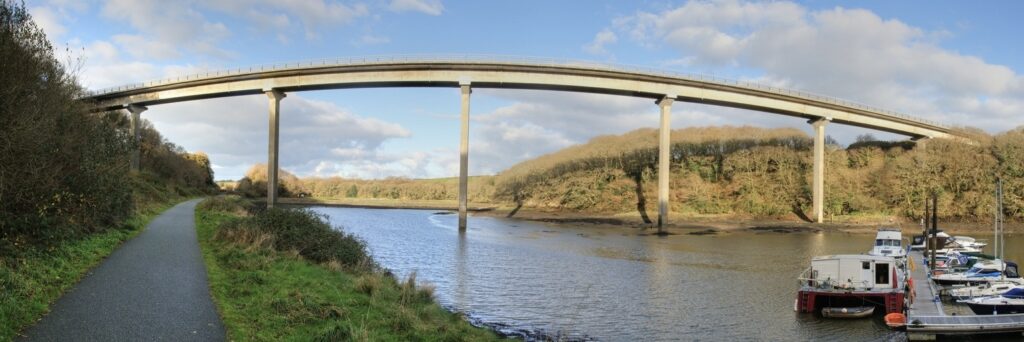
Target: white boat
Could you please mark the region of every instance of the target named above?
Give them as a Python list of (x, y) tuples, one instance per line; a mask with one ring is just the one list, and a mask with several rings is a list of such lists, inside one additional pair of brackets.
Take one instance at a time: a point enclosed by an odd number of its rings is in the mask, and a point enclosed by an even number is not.
[(900, 229), (896, 228), (882, 228), (877, 231), (874, 248), (867, 254), (877, 256), (886, 256), (900, 258), (906, 257), (906, 251), (902, 245), (902, 234)]
[(975, 285), (1008, 279), (1020, 279), (1017, 267), (1018, 264), (1005, 262), (1001, 260), (986, 260), (975, 263), (974, 266), (965, 272), (940, 274), (932, 276), (932, 279), (936, 284), (948, 286), (957, 285)]
[[(927, 245), (927, 239), (931, 237), (930, 231), (928, 235), (917, 235), (913, 236), (911, 244), (911, 249), (916, 250), (922, 250), (926, 249)], [(950, 240), (951, 236), (940, 230), (935, 234), (937, 239), (937, 240), (945, 242)]]
[(1012, 289), (1017, 288), (1024, 289), (1024, 281), (1017, 280), (1013, 281), (1008, 280), (1006, 281), (995, 281), (978, 285), (968, 286), (958, 286), (954, 287), (948, 291), (950, 296), (957, 300), (964, 300), (979, 297), (995, 296), (1003, 294)]
[(956, 243), (958, 245), (962, 247), (968, 247), (970, 248), (981, 249), (987, 245), (987, 243), (978, 241), (975, 238), (967, 236), (953, 236), (952, 238)]
[(982, 297), (959, 301), (960, 303), (967, 304), (974, 313), (980, 315), (1007, 314), (1019, 314), (1024, 313), (1024, 289), (1011, 289), (1010, 291), (998, 296)]

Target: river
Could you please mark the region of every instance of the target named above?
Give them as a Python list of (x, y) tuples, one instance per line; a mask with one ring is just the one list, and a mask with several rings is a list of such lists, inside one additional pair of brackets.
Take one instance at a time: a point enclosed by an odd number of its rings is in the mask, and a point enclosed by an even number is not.
[[(797, 275), (807, 267), (811, 256), (865, 252), (872, 247), (873, 234), (815, 233), (735, 232), (717, 235), (675, 235), (660, 237), (635, 229), (553, 224), (488, 217), (469, 217), (469, 231), (461, 237), (457, 230), (457, 216), (426, 210), (341, 208), (316, 207), (312, 209), (327, 215), (333, 224), (364, 239), (375, 259), (402, 279), (415, 271), (418, 282), (434, 285), (437, 300), (447, 308), (467, 314), (472, 321), (529, 339), (540, 334), (575, 339), (592, 339), (604, 341), (663, 340), (904, 340), (904, 334), (890, 331), (879, 318), (856, 320), (830, 320), (793, 312)], [(1022, 260), (1022, 248), (1006, 248), (1009, 260)], [(1008, 238), (1011, 247), (1024, 242), (1019, 236)]]

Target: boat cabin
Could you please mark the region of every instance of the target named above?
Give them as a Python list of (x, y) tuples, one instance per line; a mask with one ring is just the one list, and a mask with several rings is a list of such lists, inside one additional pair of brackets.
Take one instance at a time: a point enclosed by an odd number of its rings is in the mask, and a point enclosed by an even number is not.
[(893, 257), (869, 255), (831, 255), (812, 258), (806, 285), (816, 288), (825, 288), (844, 289), (860, 291), (875, 291), (899, 289), (903, 289), (903, 272), (899, 270), (898, 261)]
[(874, 246), (869, 255), (882, 256), (905, 257), (906, 253), (902, 245), (902, 234), (900, 230), (896, 228), (882, 228), (877, 232)]
[(801, 286), (797, 293), (795, 308), (797, 312), (808, 313), (824, 312), (825, 308), (860, 307), (874, 305), (883, 307), (886, 313), (903, 313), (906, 286), (903, 260), (888, 256), (860, 255), (830, 255), (814, 257), (809, 268), (798, 278)]

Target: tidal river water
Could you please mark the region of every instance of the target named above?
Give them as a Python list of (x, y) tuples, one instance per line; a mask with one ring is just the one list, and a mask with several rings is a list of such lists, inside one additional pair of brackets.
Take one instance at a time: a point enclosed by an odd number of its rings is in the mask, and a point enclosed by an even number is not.
[[(829, 320), (793, 311), (798, 274), (807, 267), (812, 256), (830, 254), (863, 253), (871, 248), (874, 235), (837, 233), (775, 233), (735, 232), (716, 235), (675, 235), (660, 237), (638, 229), (552, 224), (487, 217), (470, 217), (468, 233), (461, 235), (457, 231), (457, 216), (425, 210), (335, 208), (315, 207), (336, 225), (365, 239), (374, 258), (402, 279), (415, 271), (418, 282), (433, 284), (438, 302), (450, 309), (465, 313), (473, 322), (532, 339), (542, 335), (606, 341), (717, 340), (762, 340), (781, 341), (804, 340), (904, 340), (903, 334), (890, 331), (879, 317), (857, 320)], [(1023, 260), (1024, 238), (1010, 237), (1006, 251), (1009, 260)]]

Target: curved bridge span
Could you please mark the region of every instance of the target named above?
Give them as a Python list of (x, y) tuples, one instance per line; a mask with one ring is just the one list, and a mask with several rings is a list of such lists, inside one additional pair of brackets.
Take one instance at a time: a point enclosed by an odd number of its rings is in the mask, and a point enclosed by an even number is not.
[[(471, 88), (531, 89), (595, 93), (651, 98), (661, 107), (659, 170), (659, 228), (667, 218), (669, 134), (669, 121), (672, 104), (676, 101), (707, 104), (747, 109), (808, 119), (815, 129), (813, 203), (812, 217), (819, 222), (823, 221), (824, 131), (826, 123), (833, 122), (905, 135), (915, 140), (929, 138), (957, 138), (950, 127), (890, 111), (819, 95), (712, 77), (587, 62), (492, 56), (418, 57), (376, 57), (328, 60), (271, 65), (217, 72), (106, 89), (87, 94), (82, 100), (90, 102), (94, 111), (129, 109), (135, 130), (141, 112), (151, 105), (242, 95), (267, 94), (270, 100), (270, 126), (268, 206), (276, 202), (278, 119), (280, 100), (290, 91), (383, 87), (460, 87), (462, 96), (462, 125), (460, 169), (460, 229), (465, 228), (469, 101)], [(138, 168), (137, 153), (133, 158), (133, 170)]]

